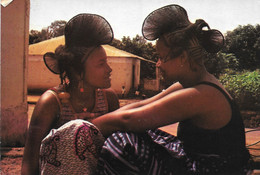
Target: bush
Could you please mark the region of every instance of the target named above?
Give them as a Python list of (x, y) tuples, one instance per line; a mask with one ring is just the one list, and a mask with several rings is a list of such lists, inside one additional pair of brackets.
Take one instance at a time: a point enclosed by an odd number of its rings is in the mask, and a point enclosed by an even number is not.
[(257, 71), (249, 72), (250, 71), (236, 73), (236, 72), (229, 71), (229, 73), (222, 74), (219, 78), (221, 82), (236, 101), (238, 104), (241, 110), (254, 110), (259, 111), (260, 109), (260, 70), (255, 70)]
[(242, 116), (244, 123), (244, 124), (246, 128), (256, 128), (260, 127), (260, 112), (250, 111), (241, 111)]
[(236, 58), (234, 54), (230, 53), (224, 53), (220, 52), (216, 54), (208, 54), (205, 61), (205, 65), (208, 71), (217, 77), (218, 77), (223, 73), (224, 73), (228, 70), (237, 70), (238, 66), (239, 66), (239, 62), (237, 58)]

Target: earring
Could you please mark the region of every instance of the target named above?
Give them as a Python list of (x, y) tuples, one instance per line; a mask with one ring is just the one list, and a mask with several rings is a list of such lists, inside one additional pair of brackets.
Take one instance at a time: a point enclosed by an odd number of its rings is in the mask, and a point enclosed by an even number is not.
[(84, 91), (84, 89), (83, 80), (80, 80), (78, 86), (80, 92), (83, 93)]
[(79, 91), (82, 93), (84, 92), (84, 87), (83, 76), (81, 73), (81, 77), (78, 84)]

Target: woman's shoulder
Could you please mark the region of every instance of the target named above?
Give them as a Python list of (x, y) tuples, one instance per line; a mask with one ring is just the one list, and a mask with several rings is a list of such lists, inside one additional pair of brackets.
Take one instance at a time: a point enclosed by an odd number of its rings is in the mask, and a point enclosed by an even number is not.
[(57, 102), (57, 98), (54, 96), (55, 95), (48, 90), (47, 91), (43, 93), (37, 102), (34, 109), (31, 119), (31, 124), (29, 125), (38, 125), (41, 127), (45, 128), (49, 128), (53, 123), (58, 115), (60, 111), (59, 103)]
[(61, 92), (64, 92), (65, 90), (65, 86), (62, 84), (59, 85), (54, 87), (53, 87), (47, 90), (46, 93), (48, 91), (52, 91), (58, 94)]
[[(228, 101), (232, 100), (233, 99), (232, 97), (222, 84), (218, 81), (204, 81), (202, 82), (201, 82), (195, 86), (195, 88), (202, 89), (204, 89), (204, 93), (205, 92), (216, 93), (220, 93), (224, 95)], [(206, 92), (205, 90), (206, 88), (207, 90)], [(211, 92), (210, 90), (211, 88)]]
[(204, 128), (211, 129), (218, 129), (225, 126), (231, 119), (232, 113), (232, 109), (230, 101), (231, 99), (230, 95), (228, 93), (220, 83), (214, 82), (207, 82), (205, 83), (201, 83), (193, 87), (194, 94), (197, 94), (196, 98), (195, 96), (197, 107), (200, 112), (197, 118), (192, 121), (195, 122), (197, 126)]
[(36, 104), (36, 108), (52, 108), (54, 107), (58, 109), (59, 105), (59, 102), (58, 93), (52, 90), (48, 90), (44, 92), (40, 97), (37, 103)]

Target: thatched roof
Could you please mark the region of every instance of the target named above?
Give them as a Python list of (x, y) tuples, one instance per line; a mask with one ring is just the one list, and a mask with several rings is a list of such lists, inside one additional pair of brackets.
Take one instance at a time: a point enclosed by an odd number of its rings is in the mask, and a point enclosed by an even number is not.
[[(29, 45), (29, 55), (43, 55), (47, 52), (54, 52), (57, 46), (58, 47), (59, 45), (63, 45), (65, 44), (65, 40), (64, 36), (61, 36), (47, 40), (34, 44)], [(136, 58), (145, 61), (152, 62), (154, 62), (138, 56), (125, 51), (121, 50), (109, 45), (102, 45), (105, 50), (108, 57), (123, 57)]]

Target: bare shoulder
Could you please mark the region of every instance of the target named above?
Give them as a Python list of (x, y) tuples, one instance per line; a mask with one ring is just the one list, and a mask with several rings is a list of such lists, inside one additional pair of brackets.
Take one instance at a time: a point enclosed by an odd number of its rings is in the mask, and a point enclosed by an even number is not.
[(230, 99), (232, 99), (231, 95), (228, 92), (220, 82), (216, 81), (217, 82), (208, 82), (212, 84), (213, 85), (202, 84), (198, 84), (200, 85), (195, 86), (196, 89), (201, 90), (204, 94), (209, 95), (209, 94), (214, 95), (216, 95), (218, 97), (223, 97), (225, 93)]
[[(199, 92), (200, 95), (198, 97), (196, 102), (200, 104), (201, 108), (200, 109), (202, 112), (200, 118), (196, 118), (198, 119), (194, 121), (198, 127), (199, 126), (208, 129), (216, 129), (220, 128), (224, 126), (230, 121), (232, 113), (231, 105), (228, 100), (225, 96), (220, 90), (215, 87), (211, 86), (199, 85), (193, 88)], [(223, 91), (227, 93), (227, 95), (231, 98), (230, 96), (223, 87), (217, 84)]]
[(27, 147), (37, 147), (39, 146), (41, 141), (48, 133), (53, 127), (54, 125), (60, 110), (59, 105), (55, 96), (55, 95), (47, 91), (46, 92), (42, 94), (35, 107), (31, 117), (30, 124), (28, 132)]
[(111, 88), (106, 89), (104, 90), (106, 94), (107, 99), (109, 108), (109, 112), (113, 111), (119, 108), (119, 100), (117, 95), (113, 89)]
[(178, 106), (179, 110), (183, 108), (189, 112), (188, 116), (194, 117), (195, 116), (205, 116), (213, 113), (215, 114), (220, 113), (218, 114), (223, 114), (223, 110), (224, 110), (229, 113), (230, 109), (230, 105), (228, 101), (221, 91), (220, 91), (214, 87), (206, 85), (201, 84), (192, 87), (180, 89), (181, 90), (174, 91), (165, 96), (162, 100), (163, 103), (168, 103), (173, 105), (174, 106)]
[(54, 106), (56, 107), (60, 105), (59, 104), (56, 97), (55, 96), (55, 92), (52, 93), (52, 92), (48, 90), (49, 91), (44, 92), (39, 99), (36, 105), (38, 107)]
[(53, 121), (53, 119), (55, 115), (56, 117), (60, 110), (59, 104), (57, 100), (57, 99), (54, 94), (49, 91), (47, 91), (43, 93), (36, 104), (36, 105), (33, 112), (31, 121), (34, 122), (45, 120), (48, 120), (46, 119)]
[(227, 100), (220, 90), (215, 87), (210, 85), (200, 84), (195, 86), (194, 87), (186, 88), (187, 93), (188, 93), (194, 97), (194, 99), (198, 100), (205, 103), (214, 102), (214, 101), (217, 102), (222, 100)]

